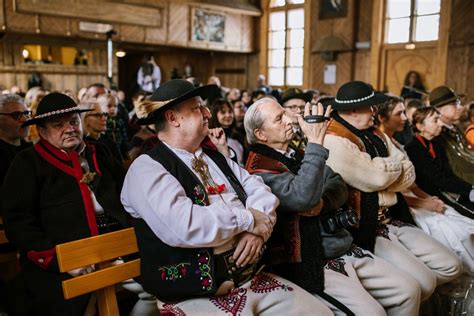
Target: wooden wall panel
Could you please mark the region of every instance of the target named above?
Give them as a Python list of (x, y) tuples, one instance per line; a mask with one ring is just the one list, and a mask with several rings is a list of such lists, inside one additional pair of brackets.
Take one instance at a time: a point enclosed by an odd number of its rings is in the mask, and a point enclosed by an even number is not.
[(401, 90), (406, 73), (412, 70), (418, 71), (423, 77), (424, 82), (427, 89), (430, 90), (437, 86), (436, 80), (437, 80), (435, 71), (436, 65), (436, 48), (419, 48), (415, 50), (398, 49), (388, 50), (386, 52), (386, 75), (384, 83), (384, 87), (394, 94), (399, 95)]
[(227, 15), (225, 23), (225, 47), (234, 50), (240, 50), (242, 41), (241, 25), (242, 21), (241, 16), (237, 15)]
[(368, 50), (362, 50), (355, 53), (355, 61), (354, 80), (358, 80), (366, 82), (370, 82), (370, 51)]
[(191, 15), (189, 7), (184, 4), (178, 2), (178, 3), (173, 2), (169, 4), (168, 17), (169, 23), (167, 40), (169, 44), (174, 45), (186, 45), (187, 41), (189, 40), (190, 22)]
[(47, 16), (42, 16), (39, 20), (39, 26), (40, 34), (44, 34), (56, 36), (67, 36), (67, 32), (70, 31), (70, 21), (66, 18), (62, 18)]

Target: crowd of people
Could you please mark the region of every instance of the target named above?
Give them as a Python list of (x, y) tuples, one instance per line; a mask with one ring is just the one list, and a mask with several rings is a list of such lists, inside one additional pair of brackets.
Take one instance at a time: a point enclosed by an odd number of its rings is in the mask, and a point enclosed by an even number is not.
[(134, 226), (141, 257), (140, 295), (132, 315), (151, 315), (159, 310), (164, 315), (206, 314), (279, 315), (418, 315), (420, 303), (427, 300), (438, 286), (455, 280), (463, 271), (474, 276), (474, 104), (462, 104), (463, 97), (445, 85), (428, 92), (419, 82), (419, 73), (410, 72), (400, 97), (375, 90), (366, 82), (352, 81), (341, 86), (334, 97), (315, 90), (288, 89), (282, 92), (269, 86), (260, 74), (254, 91), (223, 87), (218, 77), (212, 76), (207, 85), (199, 84), (195, 78), (169, 80), (149, 91), (136, 94), (129, 105), (122, 91), (109, 90), (102, 84), (93, 84), (77, 92), (51, 92), (36, 86), (22, 96), (18, 88), (0, 94), (0, 156), (1, 214), (6, 235), (19, 254), (20, 272), (7, 286), (7, 308), (11, 315), (83, 315), (91, 301), (88, 295), (65, 301), (60, 281), (94, 271), (94, 265), (59, 273), (55, 245)]

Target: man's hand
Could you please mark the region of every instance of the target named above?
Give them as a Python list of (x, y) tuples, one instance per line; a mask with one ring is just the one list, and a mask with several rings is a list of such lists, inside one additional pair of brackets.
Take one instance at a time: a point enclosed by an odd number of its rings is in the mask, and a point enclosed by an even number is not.
[(79, 275), (84, 275), (92, 272), (95, 271), (95, 267), (92, 265), (84, 267), (83, 267), (72, 270), (67, 272), (69, 274), (74, 277), (81, 276)]
[[(328, 120), (318, 123), (307, 123), (302, 115), (298, 115), (298, 123), (305, 136), (306, 136), (309, 142), (318, 144), (323, 145), (324, 139), (328, 125)], [(318, 105), (312, 105), (312, 107), (308, 101), (305, 106), (304, 116), (313, 115), (317, 115), (324, 116), (329, 118), (331, 111), (331, 106), (329, 106), (323, 114), (324, 110), (322, 103), (318, 103)]]
[(259, 211), (252, 208), (248, 209), (252, 213), (254, 220), (254, 227), (251, 233), (262, 237), (265, 242), (268, 240), (272, 232), (274, 223), (272, 221), (269, 216), (264, 213)]
[(445, 210), (445, 206), (444, 202), (437, 197), (436, 196), (432, 196), (423, 200), (423, 207), (432, 211), (439, 213), (444, 214)]
[(212, 143), (217, 147), (218, 151), (226, 157), (230, 158), (230, 153), (228, 147), (225, 134), (223, 129), (221, 128), (216, 128), (212, 129), (209, 129), (209, 133), (208, 136)]
[(242, 267), (255, 262), (261, 252), (264, 242), (262, 237), (246, 232), (240, 234), (234, 253), (233, 259), (237, 267)]
[(324, 205), (324, 202), (321, 198), (319, 202), (317, 205), (310, 209), (299, 213), (299, 215), (307, 217), (310, 217), (319, 215)]

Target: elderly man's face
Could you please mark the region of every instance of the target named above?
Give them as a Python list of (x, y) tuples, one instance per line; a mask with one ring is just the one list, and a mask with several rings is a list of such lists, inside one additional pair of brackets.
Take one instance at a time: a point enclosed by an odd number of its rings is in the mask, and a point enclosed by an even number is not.
[(374, 112), (372, 106), (368, 106), (366, 107), (359, 108), (353, 111), (355, 115), (355, 127), (361, 130), (367, 129), (368, 128), (374, 125), (374, 116), (373, 118)]
[(13, 115), (0, 115), (0, 131), (4, 137), (12, 141), (20, 139), (26, 137), (28, 132), (28, 127), (21, 127), (22, 124), (27, 120), (28, 116), (24, 115), (19, 115), (18, 118), (12, 116), (16, 116), (17, 112), (23, 112), (28, 111), (26, 105), (22, 103), (15, 103), (8, 103), (3, 106), (2, 113), (10, 113)]
[(257, 136), (257, 138), (266, 144), (271, 147), (281, 147), (278, 145), (284, 144), (288, 144), (294, 136), (292, 125), (292, 119), (288, 116), (283, 108), (277, 103), (272, 101), (261, 105), (260, 110), (261, 114), (266, 118), (260, 130), (260, 132)]
[(39, 127), (38, 131), (41, 137), (57, 148), (65, 151), (70, 152), (76, 149), (82, 141), (83, 133), (80, 117), (78, 113), (70, 113), (51, 118), (44, 123), (44, 127)]
[(203, 100), (199, 97), (194, 97), (183, 102), (178, 105), (174, 111), (176, 115), (176, 120), (179, 124), (183, 137), (194, 138), (200, 142), (208, 135), (209, 131), (208, 125), (211, 114), (208, 108), (204, 104)]
[(458, 101), (436, 108), (440, 114), (440, 117), (442, 122), (447, 125), (452, 125), (458, 122), (459, 119), (461, 114), (461, 103)]

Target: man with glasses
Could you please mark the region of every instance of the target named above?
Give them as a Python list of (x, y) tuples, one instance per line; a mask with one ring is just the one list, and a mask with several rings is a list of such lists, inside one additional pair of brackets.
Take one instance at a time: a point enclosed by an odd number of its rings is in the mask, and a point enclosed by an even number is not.
[(440, 118), (443, 125), (441, 134), (433, 140), (442, 146), (446, 152), (450, 165), (454, 173), (459, 177), (470, 184), (474, 184), (474, 151), (470, 150), (464, 135), (456, 125), (458, 122), (462, 112), (462, 107), (459, 95), (447, 86), (441, 86), (432, 90), (429, 96), (431, 106), (436, 108), (440, 114)]
[(282, 97), (279, 102), (283, 107), (285, 109), (285, 113), (291, 118), (292, 122), (293, 129), (294, 135), (293, 139), (290, 145), (295, 149), (305, 149), (307, 142), (307, 140), (299, 125), (298, 120), (298, 116), (302, 115), (304, 111), (306, 103), (312, 101), (313, 96), (312, 92), (302, 93), (304, 92), (297, 88), (290, 88), (283, 93)]
[(28, 127), (22, 127), (22, 125), (29, 117), (31, 113), (26, 106), (23, 99), (18, 94), (10, 94), (0, 95), (0, 186), (1, 186), (9, 166), (17, 153), (26, 148), (32, 145), (24, 140), (28, 131)]
[(21, 272), (16, 277), (7, 293), (12, 315), (83, 315), (89, 299), (87, 295), (68, 300), (64, 299), (60, 281), (91, 272), (95, 267), (89, 266), (80, 268), (64, 273), (59, 272), (55, 249), (55, 245), (116, 230), (127, 226), (128, 221), (119, 196), (124, 174), (120, 165), (112, 157), (109, 151), (102, 144), (82, 141), (83, 132), (79, 113), (89, 111), (79, 108), (72, 99), (62, 93), (50, 93), (41, 100), (38, 106), (35, 117), (22, 123), (23, 127), (36, 124), (41, 140), (32, 147), (21, 152), (15, 157), (5, 178), (0, 199), (3, 210), (3, 216), (6, 234), (11, 243), (19, 249)]

